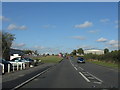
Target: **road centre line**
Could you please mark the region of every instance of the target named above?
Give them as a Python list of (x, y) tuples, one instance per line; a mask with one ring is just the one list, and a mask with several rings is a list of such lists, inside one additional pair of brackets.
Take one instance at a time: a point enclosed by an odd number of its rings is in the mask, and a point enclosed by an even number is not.
[(80, 72), (78, 73), (88, 82), (89, 82), (91, 81)]
[(21, 87), (32, 80), (36, 78), (42, 74), (48, 71), (50, 68), (49, 68), (45, 70), (31, 78), (22, 83), (18, 85), (12, 89), (10, 90), (15, 90)]
[(101, 82), (104, 82), (102, 80), (93, 75), (88, 72), (86, 72), (96, 79)]

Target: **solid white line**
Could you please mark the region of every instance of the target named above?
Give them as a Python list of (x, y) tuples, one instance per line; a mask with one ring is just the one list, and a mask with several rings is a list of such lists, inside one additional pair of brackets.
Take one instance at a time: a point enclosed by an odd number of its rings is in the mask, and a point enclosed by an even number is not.
[(93, 75), (88, 72), (86, 72), (96, 79), (101, 82), (104, 82), (102, 80)]
[(51, 68), (49, 68), (40, 73), (31, 78), (20, 84), (12, 89), (10, 90), (14, 90), (20, 87), (34, 79), (42, 74), (47, 71), (49, 71), (47, 70)]
[(82, 77), (88, 82), (90, 82), (90, 80), (84, 76), (80, 71), (79, 74), (81, 74)]
[(77, 70), (79, 70), (75, 67), (73, 67)]

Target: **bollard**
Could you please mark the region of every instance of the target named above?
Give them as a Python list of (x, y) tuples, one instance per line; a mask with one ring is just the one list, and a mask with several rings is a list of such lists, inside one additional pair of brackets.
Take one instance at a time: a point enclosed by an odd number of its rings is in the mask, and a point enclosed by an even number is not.
[(4, 73), (4, 64), (2, 64), (2, 73)]
[(12, 64), (13, 68), (13, 73), (14, 71), (14, 63)]
[(8, 73), (10, 73), (10, 64), (8, 64)]
[(22, 62), (21, 64), (21, 71), (22, 69)]
[(19, 64), (17, 62), (17, 70), (19, 70)]
[(25, 69), (25, 62), (23, 65), (23, 69)]

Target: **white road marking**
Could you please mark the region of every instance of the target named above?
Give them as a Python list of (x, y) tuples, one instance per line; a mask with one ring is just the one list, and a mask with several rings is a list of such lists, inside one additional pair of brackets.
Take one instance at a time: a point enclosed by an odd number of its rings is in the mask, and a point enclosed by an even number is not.
[(92, 83), (103, 84), (100, 82), (94, 82)]
[(42, 74), (49, 70), (51, 68), (49, 68), (40, 73), (31, 78), (20, 84), (12, 89), (10, 90), (15, 90), (19, 88), (25, 84), (29, 82)]
[(91, 81), (80, 72), (78, 73), (88, 82), (89, 82)]
[(96, 79), (101, 82), (104, 82), (102, 80), (93, 75), (88, 72), (86, 72)]
[(79, 67), (81, 70), (85, 70), (83, 68)]
[(75, 67), (73, 67), (77, 70), (79, 70)]

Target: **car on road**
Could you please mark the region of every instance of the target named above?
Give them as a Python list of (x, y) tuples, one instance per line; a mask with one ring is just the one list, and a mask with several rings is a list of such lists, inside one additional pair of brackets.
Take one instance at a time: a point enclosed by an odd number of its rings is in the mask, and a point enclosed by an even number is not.
[(84, 58), (80, 57), (77, 58), (77, 63), (85, 63), (85, 62)]
[(35, 60), (34, 60), (30, 58), (23, 58), (22, 61), (27, 62), (28, 62), (30, 67), (36, 66), (35, 65)]

